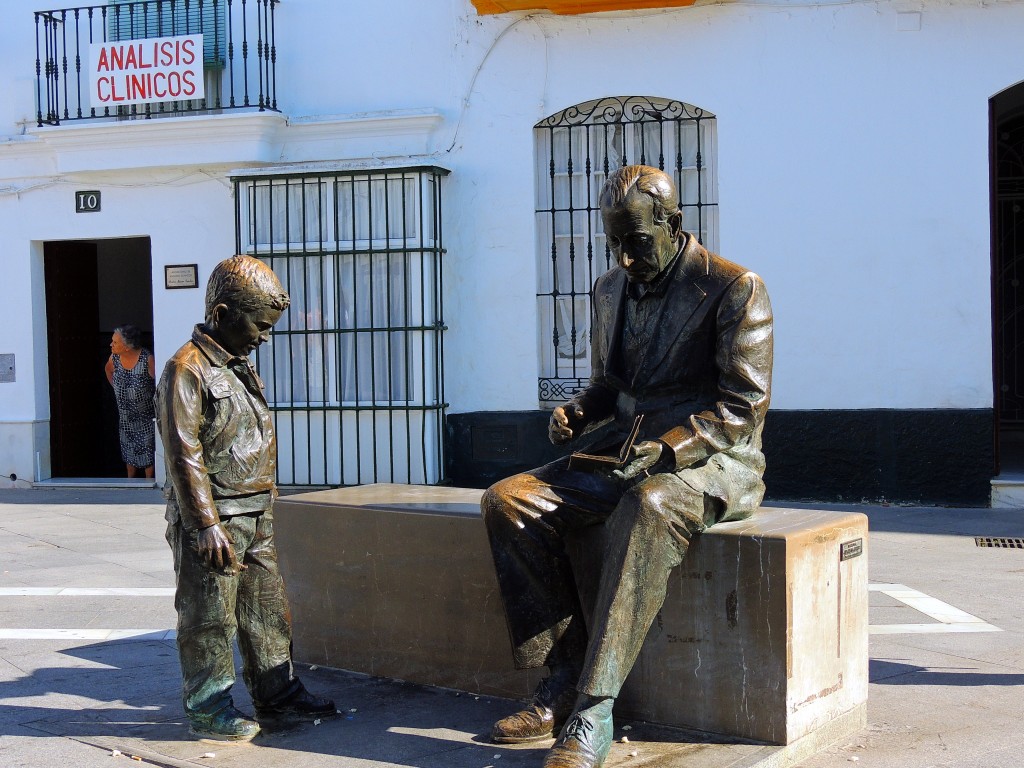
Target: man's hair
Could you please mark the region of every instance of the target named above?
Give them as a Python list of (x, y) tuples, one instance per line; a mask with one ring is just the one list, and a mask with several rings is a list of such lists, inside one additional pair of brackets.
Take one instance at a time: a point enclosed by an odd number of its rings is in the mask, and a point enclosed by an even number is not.
[(211, 273), (207, 286), (205, 304), (206, 323), (213, 322), (212, 311), (218, 304), (225, 304), (232, 313), (253, 311), (267, 306), (283, 312), (289, 305), (290, 299), (274, 272), (262, 261), (246, 255), (236, 255), (220, 262)]
[(675, 187), (670, 176), (659, 169), (643, 165), (631, 165), (615, 169), (608, 177), (601, 191), (600, 200), (600, 207), (614, 207), (621, 204), (633, 189), (648, 196), (653, 201), (654, 223), (665, 223), (669, 217), (679, 211), (678, 198)]
[(113, 332), (119, 334), (126, 345), (132, 349), (140, 349), (142, 342), (142, 332), (138, 327), (132, 324), (118, 325)]

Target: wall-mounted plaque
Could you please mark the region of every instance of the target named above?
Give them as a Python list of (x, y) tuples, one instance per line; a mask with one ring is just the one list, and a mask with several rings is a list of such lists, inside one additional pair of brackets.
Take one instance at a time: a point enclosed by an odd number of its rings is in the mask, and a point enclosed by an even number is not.
[(75, 196), (75, 209), (77, 213), (92, 212), (99, 212), (101, 209), (101, 192), (97, 190), (92, 190), (88, 191), (76, 191)]
[(165, 289), (190, 289), (198, 287), (198, 271), (197, 264), (188, 264), (184, 265), (165, 265)]
[(858, 538), (853, 540), (841, 543), (840, 548), (840, 562), (852, 559), (859, 556), (863, 553), (863, 538)]
[(15, 374), (15, 355), (11, 353), (0, 354), (0, 382), (12, 383), (16, 381)]

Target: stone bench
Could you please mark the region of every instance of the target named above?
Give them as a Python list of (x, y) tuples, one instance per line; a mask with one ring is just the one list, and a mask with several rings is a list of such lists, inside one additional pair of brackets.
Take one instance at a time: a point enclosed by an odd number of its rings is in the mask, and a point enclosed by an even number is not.
[[(671, 575), (667, 598), (616, 706), (620, 716), (777, 744), (787, 744), (822, 729), (839, 734), (864, 726), (868, 683), (867, 576), (867, 519), (861, 514), (764, 507), (750, 520), (719, 525), (697, 538), (683, 564)], [(544, 671), (518, 672), (512, 666), (509, 640), (479, 504), (481, 490), (380, 484), (281, 497), (274, 508), (278, 547), (293, 614), (295, 659), (391, 678), (513, 698), (527, 697)], [(581, 553), (600, 550), (580, 539), (571, 546), (576, 567), (588, 567)]]

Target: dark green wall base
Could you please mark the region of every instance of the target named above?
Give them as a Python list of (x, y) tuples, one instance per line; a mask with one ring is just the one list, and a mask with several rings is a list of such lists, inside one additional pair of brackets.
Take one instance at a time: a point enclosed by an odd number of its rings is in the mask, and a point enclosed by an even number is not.
[[(765, 425), (764, 448), (767, 460), (765, 479), (769, 500), (836, 502), (887, 502), (955, 506), (988, 506), (995, 461), (993, 447), (993, 412), (989, 409), (924, 409), (916, 410), (886, 410), (770, 411)], [(551, 461), (566, 452), (551, 445), (546, 438), (548, 411), (478, 412), (448, 415), (446, 435), (447, 474), (455, 486), (482, 488), (504, 477)]]

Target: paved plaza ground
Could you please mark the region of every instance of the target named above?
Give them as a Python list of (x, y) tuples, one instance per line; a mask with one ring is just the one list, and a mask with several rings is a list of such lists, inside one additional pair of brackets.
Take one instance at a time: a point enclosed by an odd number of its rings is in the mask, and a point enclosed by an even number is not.
[[(17, 489), (0, 491), (0, 767), (47, 766), (66, 768), (130, 765), (274, 768), (278, 766), (462, 768), (539, 768), (546, 744), (498, 747), (484, 738), (493, 720), (513, 710), (514, 702), (299, 665), (299, 672), (312, 690), (333, 696), (342, 713), (332, 719), (233, 746), (195, 741), (187, 732), (180, 705), (178, 664), (174, 643), (173, 574), (157, 490)], [(867, 729), (799, 760), (774, 746), (738, 743), (636, 723), (617, 723), (616, 736), (630, 739), (614, 746), (609, 767), (752, 768), (859, 766), (877, 768), (1018, 768), (1024, 761), (1024, 549), (977, 546), (976, 536), (1024, 540), (1024, 510), (957, 509), (857, 506), (870, 517), (871, 679)], [(239, 682), (235, 701), (245, 709), (251, 705)]]

